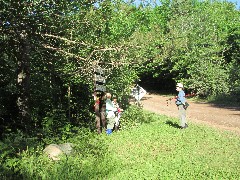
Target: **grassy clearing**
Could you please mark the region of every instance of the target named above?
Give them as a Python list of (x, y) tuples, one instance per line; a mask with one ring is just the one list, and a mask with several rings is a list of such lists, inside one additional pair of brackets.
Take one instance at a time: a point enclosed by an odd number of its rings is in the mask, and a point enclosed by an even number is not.
[[(202, 179), (239, 179), (240, 175), (240, 156), (239, 152), (240, 146), (240, 140), (239, 136), (228, 132), (219, 131), (208, 127), (191, 124), (189, 128), (185, 130), (178, 129), (174, 126), (178, 123), (177, 119), (146, 113), (143, 113), (145, 120), (140, 126), (114, 133), (110, 136), (103, 134), (98, 136), (89, 132), (89, 133), (80, 134), (68, 140), (76, 145), (76, 153), (68, 157), (62, 157), (62, 160), (57, 162), (49, 161), (45, 156), (41, 154), (41, 149), (24, 151), (19, 158), (15, 160), (17, 171), (21, 179), (122, 179)], [(7, 160), (2, 167), (7, 167)]]
[(240, 147), (240, 141), (239, 137), (229, 133), (220, 132), (204, 126), (199, 126), (191, 124), (189, 129), (181, 130), (174, 127), (177, 120), (163, 116), (158, 117), (156, 116), (157, 121), (142, 125), (141, 127), (127, 132), (115, 134), (110, 139), (109, 147), (112, 152), (112, 159), (116, 166), (113, 172), (108, 175), (108, 178), (113, 179), (164, 179), (238, 179), (240, 176), (240, 156), (238, 150)]

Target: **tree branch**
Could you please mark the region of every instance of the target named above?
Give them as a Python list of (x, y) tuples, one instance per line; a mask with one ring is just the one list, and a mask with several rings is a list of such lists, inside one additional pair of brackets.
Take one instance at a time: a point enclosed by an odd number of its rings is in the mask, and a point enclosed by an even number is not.
[(91, 46), (93, 45), (89, 45), (83, 42), (79, 42), (71, 40), (68, 39), (63, 37), (50, 34), (40, 34), (43, 36), (50, 37), (62, 40), (68, 43), (79, 44), (86, 46)]
[(73, 57), (77, 58), (78, 59), (86, 61), (87, 59), (81, 57), (71, 53), (65, 51), (59, 48), (57, 48), (50, 46), (46, 44), (43, 44), (43, 47), (49, 49), (57, 51), (70, 56)]

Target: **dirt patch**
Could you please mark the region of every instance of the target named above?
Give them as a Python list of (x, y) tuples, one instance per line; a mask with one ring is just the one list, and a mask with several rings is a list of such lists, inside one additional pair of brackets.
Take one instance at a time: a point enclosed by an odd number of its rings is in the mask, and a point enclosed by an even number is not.
[[(190, 100), (187, 101), (191, 104), (190, 105), (187, 111), (187, 119), (189, 122), (193, 122), (205, 124), (219, 129), (231, 131), (236, 133), (240, 135), (240, 108), (238, 107), (226, 107), (202, 102), (194, 102)], [(177, 106), (176, 108), (175, 102), (174, 100), (170, 101), (169, 100), (167, 104), (167, 99), (169, 99), (169, 97), (161, 95), (153, 94), (147, 94), (140, 100), (143, 104), (143, 108), (152, 112), (159, 114), (161, 114), (173, 117), (178, 117)]]

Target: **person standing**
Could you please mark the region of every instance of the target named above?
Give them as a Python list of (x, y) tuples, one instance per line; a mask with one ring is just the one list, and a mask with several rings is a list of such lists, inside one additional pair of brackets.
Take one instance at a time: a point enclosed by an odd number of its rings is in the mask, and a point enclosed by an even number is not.
[(106, 114), (107, 124), (107, 128), (106, 132), (108, 135), (112, 134), (112, 131), (114, 127), (115, 121), (115, 113), (117, 110), (116, 106), (115, 108), (114, 105), (111, 100), (111, 95), (110, 93), (106, 93)]
[(186, 102), (185, 93), (183, 89), (183, 84), (181, 83), (177, 83), (176, 90), (178, 91), (178, 95), (176, 99), (176, 104), (178, 108), (179, 115), (180, 121), (180, 128), (183, 129), (187, 128), (188, 127), (186, 119), (186, 113), (185, 104)]
[(94, 108), (96, 117), (95, 120), (96, 118), (96, 123), (97, 133), (99, 134), (103, 133), (101, 132), (106, 129), (106, 122), (105, 113), (106, 109), (105, 100), (105, 95), (103, 92), (100, 94), (94, 95), (95, 103)]
[(123, 111), (123, 109), (121, 109), (117, 101), (117, 96), (116, 95), (114, 96), (113, 94), (113, 98), (112, 102), (115, 108), (117, 108), (117, 111), (115, 113), (115, 131), (119, 130), (120, 124), (120, 120), (121, 114)]

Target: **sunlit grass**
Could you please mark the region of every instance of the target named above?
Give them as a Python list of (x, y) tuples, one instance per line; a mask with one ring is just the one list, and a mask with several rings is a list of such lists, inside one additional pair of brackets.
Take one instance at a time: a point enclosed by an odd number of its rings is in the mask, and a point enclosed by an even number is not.
[[(175, 126), (179, 121), (176, 119), (144, 112), (145, 121), (142, 125), (116, 132), (109, 136), (105, 134), (98, 135), (90, 133), (79, 134), (68, 140), (76, 145), (76, 152), (72, 155), (68, 157), (64, 157), (59, 161), (55, 162), (49, 160), (39, 152), (41, 149), (22, 152), (18, 160), (12, 159), (8, 160), (9, 166), (15, 164), (16, 172), (24, 179), (107, 179), (177, 179), (238, 179), (240, 176), (240, 157), (239, 153), (240, 145), (240, 140), (239, 135), (214, 129), (201, 125), (189, 124), (189, 128), (184, 130), (179, 129)], [(6, 168), (6, 163), (1, 167)], [(7, 175), (1, 177), (7, 177)]]
[(117, 133), (110, 137), (109, 148), (112, 155), (112, 159), (116, 165), (114, 172), (109, 173), (108, 178), (127, 179), (135, 178), (142, 179), (224, 179), (237, 179), (240, 174), (240, 156), (237, 150), (240, 146), (240, 142), (239, 137), (233, 134), (222, 132), (203, 126), (199, 126), (191, 124), (189, 129), (181, 130), (169, 125), (168, 121), (172, 121), (173, 123), (177, 123), (175, 119), (171, 119), (163, 116), (157, 121), (143, 125), (139, 128), (126, 132)]

